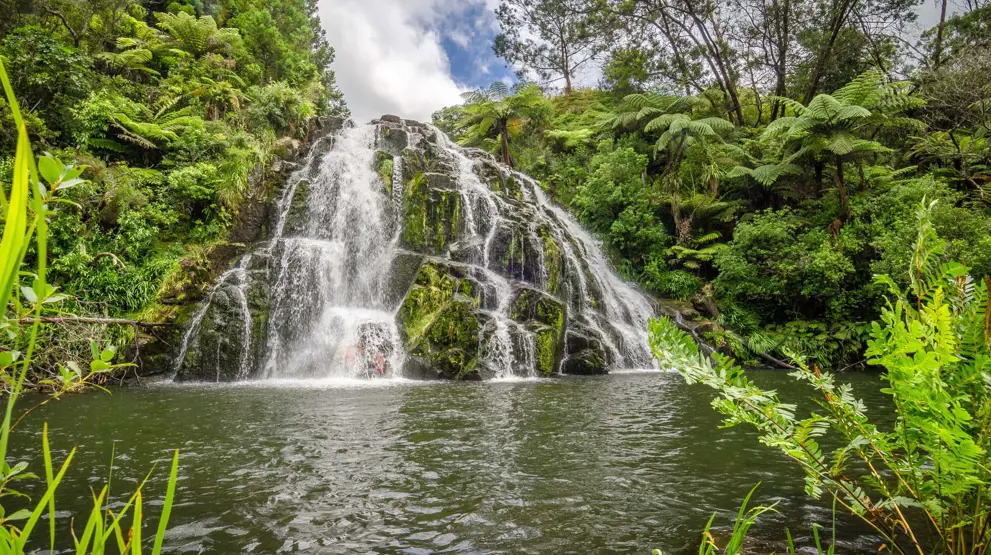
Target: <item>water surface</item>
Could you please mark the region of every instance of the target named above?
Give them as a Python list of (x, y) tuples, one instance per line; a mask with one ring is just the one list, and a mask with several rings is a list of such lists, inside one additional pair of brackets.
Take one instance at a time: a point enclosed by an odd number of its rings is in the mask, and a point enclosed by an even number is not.
[[(634, 372), (605, 377), (472, 383), (426, 383), (402, 381), (261, 382), (220, 386), (205, 385), (148, 387), (72, 396), (37, 410), (15, 434), (14, 457), (40, 445), (40, 424), (47, 419), (59, 461), (73, 444), (80, 449), (59, 495), (60, 521), (86, 510), (89, 489), (103, 486), (113, 445), (117, 446), (113, 483), (114, 502), (121, 502), (156, 461), (161, 465), (145, 490), (153, 519), (162, 499), (171, 449), (181, 449), (179, 482), (166, 553), (368, 553), (393, 554), (466, 553), (649, 553), (655, 547), (672, 554), (696, 552), (700, 532), (713, 511), (720, 531), (729, 526), (740, 500), (756, 482), (763, 482), (756, 499), (763, 503), (779, 502), (780, 515), (768, 517), (755, 528), (753, 550), (780, 552), (785, 528), (807, 539), (813, 522), (830, 524), (829, 509), (806, 500), (799, 470), (781, 456), (758, 444), (744, 429), (720, 430), (705, 387), (688, 387), (676, 373)], [(877, 546), (855, 526), (844, 526), (843, 551), (873, 551)], [(757, 379), (796, 400), (804, 397), (785, 374), (765, 371)], [(875, 376), (849, 376), (870, 405), (880, 397)]]

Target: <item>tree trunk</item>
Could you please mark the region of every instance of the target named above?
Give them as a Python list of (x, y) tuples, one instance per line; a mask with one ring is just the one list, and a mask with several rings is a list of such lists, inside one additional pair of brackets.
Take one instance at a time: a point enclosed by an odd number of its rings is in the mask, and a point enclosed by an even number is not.
[(500, 122), (500, 135), (502, 159), (503, 163), (512, 168), (514, 167), (509, 151), (508, 130), (508, 126), (506, 122)]
[(942, 53), (943, 39), (947, 7), (947, 0), (942, 0), (941, 5), (941, 11), (939, 23), (937, 29), (937, 35), (935, 40), (933, 60), (933, 69), (938, 69), (941, 63)]
[(823, 185), (823, 181), (824, 163), (820, 161), (816, 160), (814, 164), (815, 186), (816, 186), (815, 193), (815, 197), (817, 198), (821, 197), (822, 193)]
[(808, 104), (815, 97), (827, 61), (832, 54), (837, 39), (839, 34), (846, 22), (848, 16), (857, 2), (857, 0), (840, 0), (840, 4), (838, 10), (834, 10), (833, 17), (830, 27), (831, 31), (829, 39), (820, 51), (816, 59), (816, 63), (811, 77), (809, 86), (804, 97), (803, 104)]
[(850, 218), (850, 210), (845, 183), (843, 169), (843, 161), (841, 156), (837, 155), (836, 158), (836, 175), (837, 189), (839, 196), (840, 205), (839, 220), (844, 223)]

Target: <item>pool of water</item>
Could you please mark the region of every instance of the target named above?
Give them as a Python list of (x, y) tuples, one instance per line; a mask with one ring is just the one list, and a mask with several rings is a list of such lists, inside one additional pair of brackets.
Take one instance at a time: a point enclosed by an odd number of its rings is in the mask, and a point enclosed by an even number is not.
[[(601, 377), (471, 383), (389, 381), (263, 382), (232, 385), (162, 385), (72, 396), (37, 409), (14, 433), (13, 456), (17, 461), (39, 451), (42, 422), (49, 422), (51, 440), (59, 462), (73, 445), (79, 450), (58, 496), (60, 523), (91, 508), (89, 490), (105, 484), (114, 448), (113, 503), (121, 504), (156, 461), (160, 464), (145, 490), (152, 533), (164, 490), (172, 448), (182, 451), (178, 485), (166, 553), (325, 553), (329, 554), (532, 553), (650, 553), (655, 547), (671, 554), (695, 552), (705, 523), (716, 512), (717, 536), (726, 533), (742, 497), (759, 481), (757, 503), (778, 503), (778, 514), (762, 519), (752, 534), (752, 550), (781, 552), (786, 527), (807, 544), (813, 523), (831, 524), (828, 503), (811, 503), (804, 493), (800, 470), (782, 456), (758, 444), (748, 429), (718, 429), (719, 419), (709, 407), (709, 391), (701, 386), (687, 386), (676, 373), (630, 372)], [(855, 524), (842, 522), (841, 552), (876, 551), (875, 540)], [(759, 372), (756, 380), (797, 401), (806, 396), (785, 373)], [(881, 399), (876, 375), (846, 376), (871, 406)], [(33, 460), (31, 468), (41, 474), (41, 461)]]

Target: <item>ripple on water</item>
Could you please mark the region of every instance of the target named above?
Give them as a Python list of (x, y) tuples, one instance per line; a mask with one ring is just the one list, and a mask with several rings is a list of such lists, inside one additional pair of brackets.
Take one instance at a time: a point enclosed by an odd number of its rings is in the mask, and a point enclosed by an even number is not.
[[(14, 456), (40, 443), (40, 422), (49, 421), (53, 447), (60, 461), (74, 444), (81, 447), (72, 465), (75, 479), (60, 488), (60, 520), (83, 513), (90, 486), (103, 483), (112, 446), (116, 445), (113, 504), (126, 501), (125, 494), (157, 460), (160, 468), (144, 488), (149, 519), (156, 522), (171, 448), (181, 448), (181, 467), (166, 553), (546, 553), (649, 553), (653, 547), (675, 554), (696, 551), (699, 534), (712, 512), (717, 512), (716, 535), (725, 534), (741, 499), (756, 482), (763, 481), (755, 502), (778, 504), (781, 515), (770, 516), (753, 530), (753, 543), (780, 552), (785, 525), (808, 545), (812, 522), (829, 523), (829, 508), (807, 502), (799, 471), (757, 443), (744, 429), (719, 430), (705, 389), (687, 387), (678, 375), (654, 370), (592, 379), (527, 379), (496, 383), (411, 382), (403, 380), (346, 380), (251, 382), (232, 385), (172, 385), (76, 396), (45, 406), (14, 434)], [(846, 525), (842, 548), (848, 552), (877, 548), (870, 535)], [(787, 396), (795, 394), (783, 373), (760, 376)], [(878, 389), (865, 377), (858, 388), (870, 397)]]

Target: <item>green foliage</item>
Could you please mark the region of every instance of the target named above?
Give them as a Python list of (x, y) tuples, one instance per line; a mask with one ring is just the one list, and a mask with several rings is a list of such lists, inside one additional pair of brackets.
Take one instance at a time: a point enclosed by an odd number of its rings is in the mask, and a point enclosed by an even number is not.
[[(8, 63), (13, 87), (26, 109), (23, 119), (30, 133), (62, 164), (85, 168), (85, 181), (59, 195), (62, 206), (50, 216), (51, 279), (69, 296), (62, 309), (75, 316), (125, 317), (144, 312), (155, 301), (162, 284), (182, 257), (224, 240), (246, 198), (266, 198), (269, 181), (265, 168), (290, 139), (305, 139), (316, 116), (347, 113), (328, 66), (334, 57), (309, 3), (304, 0), (225, 0), (199, 12), (179, 6), (155, 13), (132, 1), (26, 0), (29, 6), (0, 38), (0, 52)], [(6, 101), (0, 101), (0, 182), (9, 182), (17, 137)], [(42, 334), (43, 379), (57, 375), (60, 344), (73, 344), (79, 331), (67, 328)], [(127, 333), (92, 331), (93, 335), (122, 342), (131, 340)], [(39, 254), (28, 249), (27, 261)]]
[[(0, 552), (17, 555), (35, 551), (27, 546), (43, 514), (49, 521), (49, 552), (56, 550), (56, 490), (63, 480), (77, 449), (71, 449), (57, 472), (49, 445), (47, 423), (42, 432), (42, 454), (45, 470), (45, 491), (36, 504), (14, 511), (7, 509), (26, 496), (12, 488), (27, 480), (39, 480), (37, 475), (27, 472), (28, 462), (10, 462), (8, 455), (10, 432), (20, 421), (13, 422), (15, 405), (24, 389), (25, 381), (34, 362), (34, 353), (43, 317), (58, 310), (54, 308), (68, 298), (47, 282), (48, 219), (54, 212), (58, 194), (85, 183), (80, 177), (84, 168), (64, 164), (51, 156), (34, 157), (25, 125), (4, 66), (0, 60), (0, 77), (17, 129), (18, 138), (9, 199), (5, 193), (1, 195), (4, 225), (0, 248), (0, 329), (13, 347), (0, 351), (0, 379), (7, 397), (4, 417), (0, 430)], [(108, 486), (93, 496), (93, 508), (80, 535), (73, 532), (74, 543), (78, 553), (101, 553), (113, 542), (122, 553), (142, 554), (142, 482), (127, 502), (109, 509)], [(117, 349), (112, 347), (102, 348), (94, 341), (90, 341), (91, 357), (87, 371), (72, 359), (59, 366), (59, 374), (38, 383), (53, 390), (43, 404), (66, 394), (95, 384), (100, 379), (129, 364), (113, 364)], [(161, 551), (174, 498), (178, 467), (177, 450), (173, 457), (168, 487), (162, 507), (162, 513), (151, 554), (158, 555)], [(23, 260), (32, 241), (36, 258), (36, 271), (29, 285), (22, 280)], [(125, 542), (121, 522), (130, 512), (134, 516)]]
[[(501, 82), (493, 82), (487, 90), (480, 90), (464, 93), (465, 104), (462, 108), (463, 119), (456, 125), (466, 129), (462, 142), (466, 144), (490, 144), (490, 149), (498, 154), (503, 162), (511, 167), (515, 165), (510, 149), (511, 137), (520, 134), (525, 127), (538, 125), (550, 107), (540, 88), (532, 84), (526, 84), (511, 92), (508, 86)], [(498, 139), (491, 143), (490, 139)]]
[(807, 229), (795, 213), (787, 209), (759, 212), (752, 219), (737, 225), (732, 241), (714, 257), (719, 274), (715, 281), (716, 288), (730, 300), (764, 315), (773, 321), (783, 321), (804, 315), (816, 315), (821, 307), (841, 309), (840, 300), (856, 292), (857, 278), (855, 264), (842, 248), (835, 247), (827, 233), (820, 229)]
[[(810, 385), (821, 410), (799, 419), (794, 405), (782, 402), (775, 392), (760, 390), (730, 358), (717, 354), (707, 359), (687, 335), (666, 319), (651, 323), (652, 350), (662, 365), (679, 370), (689, 383), (703, 383), (718, 392), (712, 406), (725, 417), (725, 425), (749, 424), (759, 431), (761, 442), (793, 459), (804, 470), (807, 493), (815, 499), (828, 494), (840, 508), (863, 520), (885, 539), (887, 547), (897, 553), (923, 553), (932, 549), (951, 554), (984, 554), (991, 544), (985, 493), (991, 479), (987, 448), (991, 439), (991, 331), (987, 280), (974, 282), (963, 265), (945, 260), (946, 244), (936, 234), (932, 219), (933, 204), (923, 204), (918, 211), (918, 233), (908, 266), (909, 286), (903, 290), (888, 275), (877, 278), (891, 295), (879, 321), (873, 322), (867, 352), (870, 363), (881, 367), (896, 419), (893, 431), (883, 431), (868, 418), (863, 402), (855, 398), (849, 385), (839, 384), (833, 374), (808, 366), (798, 357), (799, 369), (790, 375)], [(936, 533), (930, 541), (911, 514), (921, 513)], [(841, 447), (831, 452), (824, 451), (820, 444), (827, 436)]]

